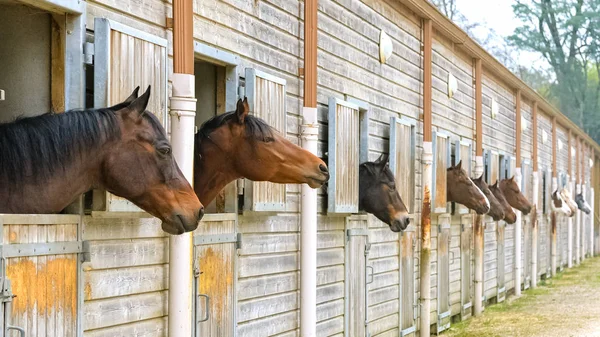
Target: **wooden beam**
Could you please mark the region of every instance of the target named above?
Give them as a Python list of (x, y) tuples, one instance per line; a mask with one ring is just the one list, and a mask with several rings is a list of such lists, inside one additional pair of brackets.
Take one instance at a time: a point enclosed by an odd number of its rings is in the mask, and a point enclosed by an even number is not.
[(431, 20), (424, 20), (423, 25), (423, 36), (424, 80), (423, 79), (424, 86), (423, 97), (424, 101), (423, 106), (423, 120), (424, 128), (423, 132), (424, 142), (432, 142), (432, 43), (433, 33)]
[(317, 108), (317, 11), (317, 0), (305, 0), (305, 17), (304, 40), (305, 45), (304, 50), (304, 107), (308, 107)]
[(476, 156), (483, 156), (482, 135), (483, 135), (482, 116), (482, 72), (483, 72), (481, 59), (475, 59), (475, 99), (476, 121)]
[(567, 171), (570, 178), (568, 179), (572, 179), (572, 159), (573, 161), (572, 154), (572, 134), (570, 129), (569, 128), (568, 135), (568, 166)]
[(521, 91), (519, 88), (516, 92), (516, 139), (515, 143), (516, 153), (516, 168), (521, 168), (521, 134), (522, 130), (521, 119)]
[(576, 139), (576, 170), (575, 172), (576, 184), (579, 184), (580, 182), (580, 156), (581, 158), (580, 149), (580, 140), (578, 136)]
[(175, 0), (173, 3), (173, 20), (174, 24), (173, 33), (173, 61), (174, 73), (187, 74), (194, 75), (194, 55), (193, 32), (193, 7), (192, 0)]
[(556, 116), (552, 118), (552, 171), (552, 175), (553, 177), (557, 177), (557, 123)]
[(538, 106), (537, 101), (533, 101), (532, 113), (532, 117), (533, 145), (533, 171), (536, 172), (538, 171), (538, 122), (537, 114)]

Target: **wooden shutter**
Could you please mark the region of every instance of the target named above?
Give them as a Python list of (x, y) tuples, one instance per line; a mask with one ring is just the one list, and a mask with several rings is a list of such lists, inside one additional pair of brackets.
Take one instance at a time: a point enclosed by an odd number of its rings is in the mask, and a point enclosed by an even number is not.
[[(250, 113), (263, 119), (285, 137), (286, 135), (286, 80), (251, 68), (247, 68), (245, 76), (246, 93), (250, 108)], [(251, 211), (284, 211), (286, 208), (286, 185), (267, 182), (254, 182), (247, 180), (245, 184), (245, 205), (249, 205)]]
[(334, 98), (329, 98), (329, 127), (328, 163), (331, 176), (328, 185), (328, 213), (354, 213), (358, 212), (359, 183), (358, 174), (359, 170), (360, 126), (360, 111), (358, 105)]
[[(458, 162), (462, 161), (462, 168), (466, 171), (468, 176), (471, 177), (472, 171), (472, 143), (467, 140), (455, 140), (455, 148), (454, 165), (458, 165)], [(471, 211), (465, 206), (461, 204), (456, 204), (456, 209), (459, 214), (465, 214)]]
[(415, 284), (415, 259), (414, 255), (416, 246), (417, 235), (416, 234), (416, 226), (410, 225), (406, 230), (400, 233), (400, 243), (401, 247), (400, 256), (401, 265), (400, 276), (401, 289), (400, 296), (400, 320), (401, 336), (405, 336), (415, 332), (417, 327), (415, 323), (417, 306)]
[[(94, 22), (95, 31), (94, 80), (94, 106), (99, 109), (123, 102), (138, 85), (141, 92), (145, 91), (148, 85), (152, 86), (149, 104), (147, 110), (155, 114), (169, 133), (167, 106), (167, 69), (168, 65), (167, 48), (167, 39), (150, 34), (104, 18), (96, 18)], [(105, 209), (107, 211), (143, 211), (129, 201), (106, 192), (95, 193), (95, 208)]]
[(450, 263), (451, 263), (449, 255), (450, 249), (451, 234), (450, 227), (450, 217), (446, 215), (439, 217), (439, 221), (437, 241), (438, 245), (437, 258), (437, 299), (438, 303), (437, 312), (437, 333), (438, 333), (450, 327), (450, 315), (451, 311), (450, 302)]
[(415, 159), (416, 137), (416, 127), (415, 122), (395, 117), (390, 117), (390, 167), (395, 176), (396, 188), (408, 210), (409, 215), (414, 213), (415, 205)]
[(472, 222), (474, 217), (466, 215), (461, 217), (461, 236), (460, 238), (461, 242), (460, 246), (461, 262), (461, 303), (462, 307), (461, 312), (463, 318), (471, 316), (472, 310), (472, 261), (473, 229)]
[(347, 329), (348, 336), (355, 336), (360, 337), (367, 336), (368, 309), (367, 296), (367, 284), (373, 281), (372, 268), (368, 266), (368, 253), (370, 248), (368, 226), (368, 221), (365, 215), (346, 217), (346, 224), (345, 267), (346, 277), (345, 292), (346, 296), (345, 307), (345, 325)]
[(448, 213), (449, 209), (447, 199), (447, 169), (450, 165), (451, 159), (450, 141), (449, 136), (435, 131), (433, 134), (433, 180), (432, 189), (433, 213)]

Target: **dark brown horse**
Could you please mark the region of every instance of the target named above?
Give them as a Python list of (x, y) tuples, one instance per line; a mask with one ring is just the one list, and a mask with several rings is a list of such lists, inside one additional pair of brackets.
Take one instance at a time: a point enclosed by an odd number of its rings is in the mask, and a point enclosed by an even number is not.
[(239, 178), (245, 178), (255, 181), (267, 181), (275, 183), (305, 183), (314, 188), (321, 187), (329, 178), (329, 172), (327, 166), (321, 159), (291, 142), (261, 119), (249, 114), (249, 107), (246, 99), (239, 99), (236, 110), (216, 116), (205, 122), (195, 137), (194, 189), (198, 197), (203, 204), (209, 204), (227, 184)]
[(164, 129), (156, 117), (146, 109), (150, 95), (150, 87), (138, 98), (139, 86), (127, 100), (110, 108), (69, 111), (57, 114), (49, 113), (34, 117), (18, 119), (14, 122), (0, 125), (0, 213), (55, 213), (61, 211), (83, 193), (93, 188), (104, 189), (116, 195), (127, 199), (163, 221), (162, 230), (172, 234), (178, 234), (195, 229), (203, 214), (203, 207), (177, 165), (171, 153), (171, 148)]
[(452, 166), (447, 169), (447, 200), (450, 202), (455, 202), (463, 205), (470, 209), (475, 211), (479, 214), (487, 214), (490, 209), (490, 205), (489, 201), (484, 194), (474, 183), (468, 176), (465, 170), (462, 169), (462, 160), (456, 166)]
[(521, 192), (520, 189), (513, 176), (513, 177), (506, 179), (500, 181), (499, 187), (503, 194), (507, 202), (514, 208), (520, 211), (525, 215), (529, 214), (532, 208), (532, 205), (525, 197)]
[(498, 180), (494, 184), (489, 186), (489, 188), (500, 204), (503, 210), (504, 214), (504, 221), (509, 224), (514, 224), (516, 221), (516, 214), (511, 206), (506, 199), (504, 194), (502, 190), (500, 189)]
[(504, 219), (504, 208), (498, 200), (491, 191), (489, 187), (485, 181), (482, 174), (479, 178), (473, 180), (473, 181), (485, 195), (490, 203), (490, 211), (486, 214), (492, 217), (494, 221), (498, 221)]
[(394, 175), (389, 167), (388, 156), (382, 155), (377, 161), (362, 163), (359, 167), (359, 207), (369, 213), (373, 214), (380, 220), (389, 225), (392, 232), (399, 232), (405, 229), (409, 225), (410, 219), (408, 215), (407, 209), (400, 196), (396, 188)]

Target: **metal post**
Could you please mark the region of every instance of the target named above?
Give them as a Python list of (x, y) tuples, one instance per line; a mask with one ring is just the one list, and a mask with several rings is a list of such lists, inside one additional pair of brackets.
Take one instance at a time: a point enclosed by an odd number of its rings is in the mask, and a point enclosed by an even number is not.
[(537, 221), (538, 204), (539, 196), (539, 181), (538, 172), (533, 172), (532, 182), (533, 188), (533, 197), (532, 195), (533, 208), (531, 214), (532, 236), (532, 258), (531, 281), (531, 287), (535, 288), (537, 287), (538, 251), (537, 249), (538, 245), (538, 233), (539, 227)]
[[(522, 264), (522, 214), (519, 210), (515, 209), (516, 216), (515, 229), (515, 279), (515, 296), (517, 297), (521, 296)], [(521, 172), (521, 168), (517, 167), (515, 171), (515, 179), (516, 183), (519, 188), (521, 187), (521, 183), (522, 177)]]
[[(551, 273), (552, 277), (556, 276), (557, 270), (557, 216), (558, 216), (557, 212), (551, 211), (551, 241), (552, 239), (551, 246)], [(556, 190), (557, 186), (557, 178), (553, 176), (552, 181), (552, 191)]]
[[(474, 302), (473, 306), (474, 310), (474, 316), (480, 316), (483, 311), (483, 252), (484, 248), (483, 241), (483, 226), (484, 216), (478, 214), (475, 216), (474, 229), (474, 271)], [(478, 177), (483, 173), (483, 156), (477, 156), (476, 159), (475, 171), (475, 176)]]

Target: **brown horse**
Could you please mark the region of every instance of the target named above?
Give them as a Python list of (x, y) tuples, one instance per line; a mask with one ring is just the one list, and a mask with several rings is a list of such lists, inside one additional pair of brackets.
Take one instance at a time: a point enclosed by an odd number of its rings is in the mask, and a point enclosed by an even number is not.
[(49, 113), (34, 117), (18, 119), (14, 122), (0, 125), (0, 213), (57, 213), (77, 199), (79, 195), (94, 188), (104, 189), (118, 196), (126, 198), (149, 213), (161, 219), (163, 230), (174, 235), (195, 229), (203, 214), (203, 207), (177, 165), (171, 153), (171, 148), (164, 129), (156, 117), (146, 109), (150, 95), (150, 87), (138, 98), (139, 86), (126, 101), (109, 108), (69, 111), (57, 114)]
[(475, 211), (479, 214), (487, 214), (490, 209), (490, 205), (489, 201), (484, 194), (474, 183), (468, 176), (465, 170), (462, 169), (462, 159), (458, 164), (447, 169), (447, 200), (450, 202), (455, 202), (463, 205), (470, 209)]
[(512, 207), (519, 210), (525, 215), (529, 214), (532, 208), (532, 205), (525, 197), (521, 192), (520, 189), (513, 176), (513, 177), (506, 179), (501, 180), (499, 186), (507, 201)]
[(389, 167), (388, 156), (382, 155), (376, 162), (368, 162), (362, 163), (359, 167), (359, 207), (369, 213), (373, 214), (380, 220), (388, 224), (393, 232), (399, 232), (405, 229), (409, 225), (410, 219), (408, 215), (407, 209), (400, 196), (396, 188), (394, 175)]
[(314, 188), (321, 187), (329, 178), (329, 172), (327, 166), (321, 159), (291, 142), (260, 118), (250, 115), (247, 99), (238, 101), (236, 110), (216, 116), (205, 122), (195, 137), (194, 189), (198, 197), (203, 204), (209, 204), (227, 184), (239, 178), (245, 178), (255, 181), (267, 181), (275, 183), (305, 183)]
[(485, 181), (482, 174), (479, 178), (472, 180), (475, 184), (484, 194), (487, 198), (490, 203), (490, 211), (486, 214), (492, 217), (494, 221), (498, 221), (504, 219), (504, 208), (498, 200), (491, 191), (489, 187)]
[(500, 204), (503, 210), (504, 214), (504, 221), (509, 224), (514, 224), (516, 221), (516, 214), (511, 206), (506, 199), (503, 192), (499, 186), (499, 182), (497, 180), (494, 184), (489, 186), (489, 188)]

